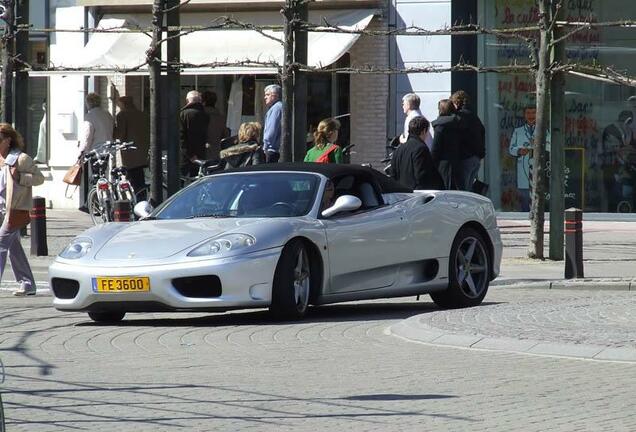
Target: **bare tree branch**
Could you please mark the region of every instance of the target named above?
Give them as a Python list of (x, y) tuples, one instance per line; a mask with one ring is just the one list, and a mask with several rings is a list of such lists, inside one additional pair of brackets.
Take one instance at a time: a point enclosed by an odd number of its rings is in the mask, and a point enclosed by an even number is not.
[(177, 5), (163, 10), (162, 13), (165, 14), (166, 14), (173, 11), (178, 9), (188, 4), (192, 0), (184, 0), (184, 2)]

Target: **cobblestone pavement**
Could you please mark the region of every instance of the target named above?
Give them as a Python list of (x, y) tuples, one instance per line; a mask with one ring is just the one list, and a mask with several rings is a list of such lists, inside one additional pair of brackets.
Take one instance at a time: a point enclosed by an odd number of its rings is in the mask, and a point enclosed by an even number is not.
[[(416, 315), (447, 331), (470, 334), (473, 330), (503, 336), (543, 338), (550, 341), (600, 343), (610, 346), (634, 345), (633, 293), (612, 293), (611, 299), (595, 292), (537, 291), (497, 288), (490, 291), (486, 306), (468, 310), (440, 311), (425, 297), (418, 303), (412, 298), (330, 306), (313, 309), (307, 320), (299, 323), (273, 323), (263, 311), (246, 311), (223, 314), (135, 314), (118, 326), (96, 326), (83, 314), (57, 312), (50, 307), (51, 297), (15, 298), (0, 292), (0, 354), (8, 375), (2, 388), (9, 431), (171, 431), (175, 430), (314, 431), (322, 430), (355, 431), (632, 431), (636, 430), (633, 402), (636, 386), (635, 364), (442, 347), (409, 342), (387, 334), (388, 328)], [(588, 306), (593, 301), (599, 303), (599, 310)]]

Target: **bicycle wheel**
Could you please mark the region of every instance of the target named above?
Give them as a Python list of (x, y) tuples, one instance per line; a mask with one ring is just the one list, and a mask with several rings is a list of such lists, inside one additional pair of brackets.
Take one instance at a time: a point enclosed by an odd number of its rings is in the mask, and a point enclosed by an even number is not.
[(110, 210), (109, 206), (107, 202), (101, 203), (97, 191), (94, 187), (89, 193), (87, 197), (88, 209), (92, 222), (96, 225), (110, 221)]

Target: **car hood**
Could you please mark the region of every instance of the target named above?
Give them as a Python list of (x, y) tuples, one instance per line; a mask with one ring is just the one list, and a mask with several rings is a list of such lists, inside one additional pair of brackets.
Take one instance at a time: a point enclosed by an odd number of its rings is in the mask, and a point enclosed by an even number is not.
[[(120, 229), (113, 232), (112, 236), (104, 241), (95, 254), (95, 259), (104, 260), (120, 260), (124, 259), (153, 260), (170, 257), (194, 246), (208, 239), (230, 231), (240, 231), (244, 228), (264, 223), (267, 219), (263, 218), (245, 219), (205, 219), (201, 218), (189, 220), (166, 220), (144, 221), (133, 223), (128, 223)], [(246, 229), (249, 235), (250, 230)]]

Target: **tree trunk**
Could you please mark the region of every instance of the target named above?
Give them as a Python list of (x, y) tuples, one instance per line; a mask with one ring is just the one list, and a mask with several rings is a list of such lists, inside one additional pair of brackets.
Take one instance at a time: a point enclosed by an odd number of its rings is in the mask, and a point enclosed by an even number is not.
[(155, 206), (162, 202), (163, 198), (162, 181), (162, 148), (160, 139), (161, 135), (161, 123), (160, 119), (161, 101), (161, 91), (160, 87), (161, 71), (160, 57), (161, 55), (161, 48), (157, 41), (161, 40), (163, 21), (163, 0), (154, 0), (152, 11), (152, 24), (153, 28), (151, 45), (147, 55), (149, 73), (150, 95), (150, 162), (151, 182), (150, 189), (151, 201)]
[(13, 80), (15, 40), (15, 27), (14, 0), (6, 0), (3, 2), (5, 7), (4, 16), (4, 20), (6, 23), (2, 45), (2, 59), (1, 92), (0, 103), (1, 121), (7, 123), (13, 123)]
[(549, 31), (551, 19), (551, 0), (539, 0), (539, 15), (540, 37), (538, 53), (538, 69), (536, 73), (536, 121), (533, 148), (532, 191), (530, 214), (531, 226), (528, 253), (529, 258), (544, 259), (544, 243), (545, 201), (546, 184), (544, 167), (546, 158), (545, 151), (546, 134), (548, 123), (548, 91), (550, 84), (550, 79), (548, 67), (550, 58), (549, 52), (550, 36)]
[(285, 18), (284, 37), (284, 56), (281, 79), (282, 91), (282, 103), (283, 105), (281, 126), (280, 159), (281, 162), (288, 162), (292, 161), (292, 115), (293, 93), (293, 76), (291, 68), (294, 59), (293, 54), (294, 47), (292, 19), (293, 19), (295, 7), (295, 0), (286, 0), (283, 12)]

